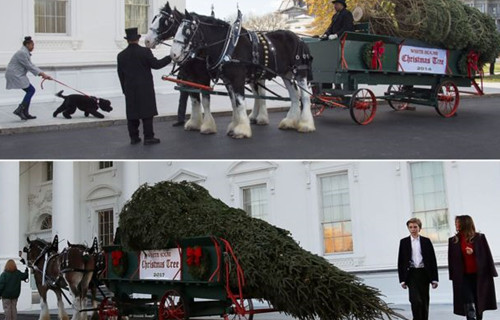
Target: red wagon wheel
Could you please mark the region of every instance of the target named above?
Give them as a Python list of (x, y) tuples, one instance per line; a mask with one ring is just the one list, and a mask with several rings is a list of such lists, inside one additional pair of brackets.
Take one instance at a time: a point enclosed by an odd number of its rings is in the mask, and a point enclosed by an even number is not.
[(460, 101), (459, 92), (457, 86), (453, 82), (449, 81), (445, 81), (439, 85), (436, 91), (437, 99), (436, 110), (440, 116), (447, 118), (452, 117), (456, 113)]
[(179, 320), (187, 319), (188, 317), (185, 304), (184, 299), (180, 293), (176, 290), (167, 290), (164, 295), (159, 306), (159, 320), (168, 320), (172, 319)]
[(119, 312), (118, 308), (114, 299), (109, 297), (105, 297), (102, 301), (99, 306), (98, 312), (99, 320), (118, 319), (119, 317)]
[[(387, 101), (390, 107), (396, 111), (399, 111), (407, 109), (410, 103), (393, 101), (389, 99)], [(390, 85), (388, 88), (387, 94), (389, 94), (392, 92), (401, 93), (403, 90), (403, 85)]]
[(350, 105), (350, 113), (353, 120), (357, 123), (361, 125), (365, 125), (371, 122), (375, 115), (377, 107), (377, 102), (374, 93), (370, 90), (365, 88), (361, 88), (354, 92), (351, 98)]
[(320, 116), (322, 114), (325, 109), (325, 105), (321, 103), (317, 102), (313, 103), (311, 103), (311, 111), (313, 116), (316, 117)]
[(244, 309), (246, 312), (250, 311), (250, 313), (246, 314), (244, 314), (238, 313), (238, 308), (234, 307), (233, 310), (234, 310), (234, 314), (229, 315), (225, 315), (224, 319), (227, 320), (253, 320), (255, 315), (251, 312), (254, 310), (252, 299), (245, 299), (244, 302)]

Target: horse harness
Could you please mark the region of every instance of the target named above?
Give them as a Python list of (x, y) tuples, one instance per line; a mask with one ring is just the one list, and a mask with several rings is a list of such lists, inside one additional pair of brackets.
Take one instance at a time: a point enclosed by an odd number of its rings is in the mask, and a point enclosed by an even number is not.
[[(156, 33), (157, 35), (156, 39), (154, 40), (158, 43), (162, 43), (162, 41), (158, 41), (158, 40), (162, 35), (167, 33), (170, 32), (175, 25), (175, 22), (177, 22), (174, 15), (173, 14), (162, 10), (159, 15), (166, 18), (166, 21), (170, 22), (167, 24), (165, 24), (169, 27), (164, 31), (160, 33), (159, 32), (159, 28), (157, 29), (150, 28), (150, 30)], [(155, 16), (155, 20), (157, 17), (159, 16)]]
[[(266, 75), (266, 72), (273, 76), (277, 73), (271, 69), (269, 62), (271, 57), (274, 64), (274, 67), (277, 71), (277, 62), (276, 49), (274, 45), (270, 39), (266, 34), (261, 32), (247, 31), (250, 40), (252, 44), (252, 63), (253, 65), (261, 67), (262, 70), (257, 71), (256, 73), (251, 76), (255, 79), (264, 79)], [(259, 50), (261, 45), (263, 48), (263, 66), (261, 63)]]

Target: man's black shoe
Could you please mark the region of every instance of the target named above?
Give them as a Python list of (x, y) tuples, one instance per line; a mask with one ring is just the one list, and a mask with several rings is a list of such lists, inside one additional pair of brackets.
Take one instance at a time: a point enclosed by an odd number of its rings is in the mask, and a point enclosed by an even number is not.
[(133, 145), (135, 145), (141, 142), (141, 138), (137, 137), (138, 138), (132, 138), (130, 143)]
[(182, 126), (186, 123), (183, 121), (178, 121), (176, 122), (171, 126), (175, 127)]
[(144, 141), (144, 145), (151, 145), (160, 143), (160, 139), (156, 138), (152, 138), (148, 139), (145, 139)]

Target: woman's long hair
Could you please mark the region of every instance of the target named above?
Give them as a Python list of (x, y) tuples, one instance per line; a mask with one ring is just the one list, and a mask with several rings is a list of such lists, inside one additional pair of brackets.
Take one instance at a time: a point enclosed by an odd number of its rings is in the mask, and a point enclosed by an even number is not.
[(17, 267), (15, 261), (11, 259), (9, 259), (6, 264), (4, 268), (4, 271), (9, 272), (13, 272), (17, 270)]
[(456, 244), (459, 240), (459, 236), (463, 236), (466, 240), (468, 243), (472, 243), (474, 238), (476, 234), (476, 231), (474, 223), (472, 218), (468, 215), (462, 215), (460, 216), (456, 216), (455, 221), (458, 222), (459, 228), (459, 229), (455, 237), (455, 242)]

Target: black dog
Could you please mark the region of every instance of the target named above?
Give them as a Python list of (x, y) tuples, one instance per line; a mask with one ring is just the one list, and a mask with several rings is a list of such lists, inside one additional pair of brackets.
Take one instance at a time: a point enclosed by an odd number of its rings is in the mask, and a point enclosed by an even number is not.
[(107, 112), (111, 112), (113, 109), (109, 100), (94, 97), (90, 97), (82, 95), (72, 94), (74, 95), (63, 96), (63, 90), (62, 90), (56, 94), (56, 96), (64, 99), (64, 102), (56, 110), (53, 114), (53, 117), (57, 117), (58, 114), (62, 112), (63, 116), (68, 119), (72, 119), (71, 115), (75, 112), (77, 108), (84, 112), (85, 118), (90, 114), (98, 118), (104, 118), (104, 115), (97, 111), (100, 109)]

